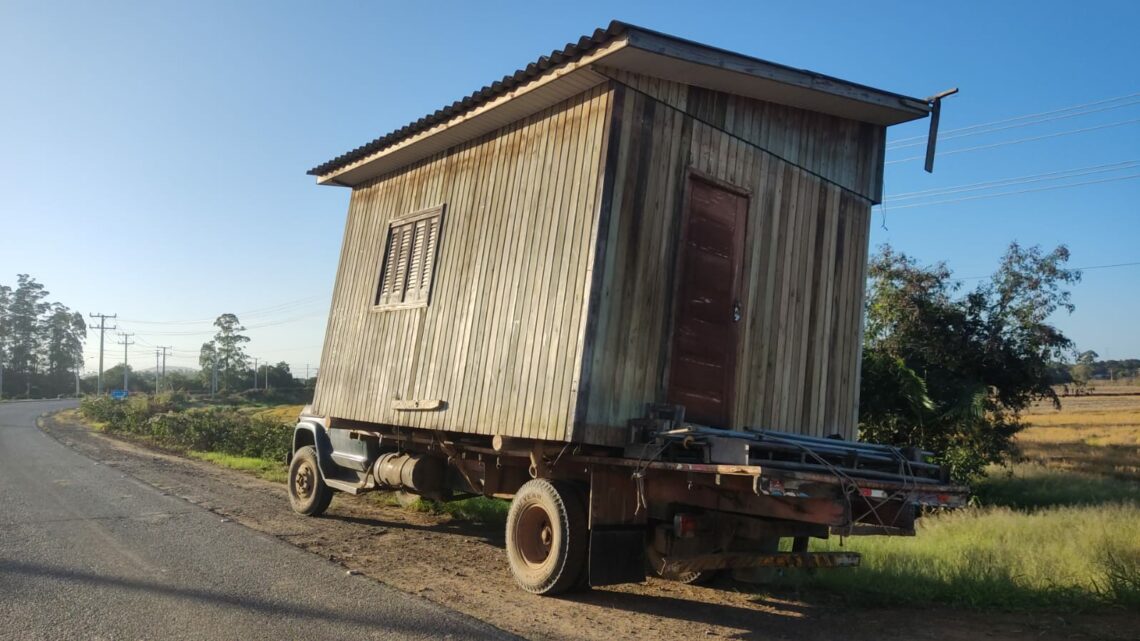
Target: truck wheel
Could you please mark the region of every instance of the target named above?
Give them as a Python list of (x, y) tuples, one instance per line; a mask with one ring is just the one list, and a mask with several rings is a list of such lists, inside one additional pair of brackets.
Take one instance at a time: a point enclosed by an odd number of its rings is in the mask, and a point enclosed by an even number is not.
[(584, 570), (588, 545), (587, 520), (581, 493), (570, 483), (540, 479), (533, 479), (524, 484), (515, 495), (508, 514), (506, 526), (506, 547), (510, 570), (520, 587), (533, 594), (550, 595), (564, 592), (574, 587)]
[(331, 501), (333, 492), (324, 481), (319, 469), (316, 449), (312, 446), (306, 446), (296, 451), (290, 466), (288, 478), (288, 492), (292, 508), (295, 512), (309, 516), (321, 515), (328, 507)]

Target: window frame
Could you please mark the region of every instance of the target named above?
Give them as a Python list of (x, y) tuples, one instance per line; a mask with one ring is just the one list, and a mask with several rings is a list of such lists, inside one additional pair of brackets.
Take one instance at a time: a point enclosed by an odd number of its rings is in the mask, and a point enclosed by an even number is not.
[[(390, 219), (386, 225), (385, 240), (374, 282), (374, 286), (371, 292), (371, 311), (378, 312), (426, 307), (430, 304), (438, 267), (439, 249), (442, 240), (446, 203), (418, 210)], [(436, 236), (431, 256), (426, 257), (430, 270), (430, 276), (426, 287), (427, 291), (423, 298), (411, 301), (405, 300), (398, 302), (381, 303), (380, 299), (388, 265), (388, 260), (391, 243), (398, 240), (393, 230), (412, 224), (412, 245), (409, 246), (408, 265), (405, 270), (404, 298), (407, 298), (407, 280), (411, 270), (410, 259), (414, 253), (415, 231), (414, 225), (424, 219), (438, 218)]]

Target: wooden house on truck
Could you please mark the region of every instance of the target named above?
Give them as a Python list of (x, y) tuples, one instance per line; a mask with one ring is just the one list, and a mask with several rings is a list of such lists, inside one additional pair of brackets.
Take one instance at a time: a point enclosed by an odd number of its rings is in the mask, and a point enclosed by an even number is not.
[[(891, 448), (864, 453), (856, 439), (862, 314), (871, 206), (881, 200), (886, 127), (927, 116), (929, 102), (733, 53), (616, 21), (441, 110), (312, 169), (318, 183), (352, 189), (314, 405), (298, 427), (290, 488), (299, 511), (323, 511), (331, 489), (353, 492), (388, 486), (444, 498), (457, 492), (516, 498), (508, 531), (508, 557), (522, 587), (538, 592), (561, 591), (586, 575), (593, 584), (642, 578), (645, 564), (631, 549), (647, 550), (659, 569), (696, 572), (728, 566), (732, 540), (677, 553), (670, 541), (683, 539), (677, 514), (727, 523), (757, 517), (753, 540), (827, 535), (830, 528), (912, 529), (914, 496), (895, 501), (892, 524), (867, 524), (859, 506), (870, 500), (826, 473), (834, 454), (874, 483), (892, 483), (898, 473), (946, 491), (934, 466)], [(789, 473), (829, 478), (827, 497), (798, 497)], [(719, 484), (687, 496), (665, 465)], [(673, 529), (650, 545), (662, 523)], [(676, 564), (699, 553), (704, 563)]]

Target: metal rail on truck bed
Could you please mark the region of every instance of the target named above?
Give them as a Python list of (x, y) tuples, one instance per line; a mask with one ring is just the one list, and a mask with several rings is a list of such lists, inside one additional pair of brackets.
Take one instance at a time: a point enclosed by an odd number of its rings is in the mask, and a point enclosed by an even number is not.
[(762, 429), (726, 430), (684, 423), (684, 408), (652, 405), (646, 418), (630, 421), (630, 443), (624, 450), (625, 459), (637, 461), (647, 469), (666, 469), (746, 477), (755, 495), (807, 499), (837, 496), (846, 502), (845, 524), (831, 528), (836, 534), (913, 534), (914, 509), (928, 507), (960, 508), (967, 503), (968, 488), (950, 483), (947, 468), (927, 461), (933, 453), (916, 448), (857, 442)]

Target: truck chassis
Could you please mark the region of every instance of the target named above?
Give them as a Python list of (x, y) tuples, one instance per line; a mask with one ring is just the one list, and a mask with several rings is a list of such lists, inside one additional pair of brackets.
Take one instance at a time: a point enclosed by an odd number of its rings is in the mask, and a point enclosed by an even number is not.
[[(964, 506), (968, 489), (950, 484), (944, 469), (925, 461), (930, 452), (762, 430), (729, 431), (686, 424), (682, 406), (650, 406), (646, 417), (629, 421), (629, 444), (618, 448), (439, 431), (325, 418), (304, 412), (295, 429), (289, 457), (289, 497), (294, 511), (315, 517), (327, 509), (334, 490), (353, 495), (376, 490), (397, 490), (443, 501), (472, 496), (512, 499), (506, 526), (507, 558), (512, 574), (522, 589), (537, 594), (556, 594), (580, 587), (644, 581), (647, 572), (686, 582), (702, 581), (718, 570), (729, 569), (744, 575), (764, 567), (828, 568), (858, 566), (859, 554), (843, 552), (808, 552), (809, 539), (861, 535), (914, 535), (916, 519), (924, 509)], [(790, 551), (780, 551), (779, 539), (791, 539)]]

